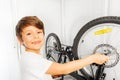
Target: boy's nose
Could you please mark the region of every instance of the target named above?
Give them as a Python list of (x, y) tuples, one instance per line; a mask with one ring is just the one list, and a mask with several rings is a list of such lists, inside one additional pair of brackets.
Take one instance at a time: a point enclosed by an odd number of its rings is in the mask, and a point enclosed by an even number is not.
[(38, 34), (34, 34), (34, 38), (39, 38), (39, 35)]

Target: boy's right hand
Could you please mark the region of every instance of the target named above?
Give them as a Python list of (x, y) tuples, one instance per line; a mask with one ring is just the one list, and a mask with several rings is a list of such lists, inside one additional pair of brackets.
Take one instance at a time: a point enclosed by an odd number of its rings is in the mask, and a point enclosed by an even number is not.
[(103, 54), (97, 53), (96, 53), (92, 55), (93, 62), (97, 64), (101, 64), (100, 65), (108, 61), (109, 59), (109, 57)]

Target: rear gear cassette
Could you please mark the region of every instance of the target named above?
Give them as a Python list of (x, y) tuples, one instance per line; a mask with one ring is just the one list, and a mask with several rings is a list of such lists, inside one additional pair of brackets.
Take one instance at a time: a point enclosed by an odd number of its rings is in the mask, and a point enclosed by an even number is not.
[(110, 60), (107, 62), (106, 62), (104, 66), (107, 68), (110, 68), (116, 65), (119, 61), (119, 54), (116, 49), (112, 46), (108, 44), (101, 44), (99, 45), (95, 48), (93, 53), (99, 53), (103, 54), (107, 56), (109, 56)]

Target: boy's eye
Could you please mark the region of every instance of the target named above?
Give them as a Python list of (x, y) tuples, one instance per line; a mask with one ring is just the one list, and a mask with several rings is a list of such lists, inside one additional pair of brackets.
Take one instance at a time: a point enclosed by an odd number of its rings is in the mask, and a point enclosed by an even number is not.
[(38, 33), (42, 33), (40, 30)]
[(26, 35), (31, 35), (31, 33), (27, 33)]

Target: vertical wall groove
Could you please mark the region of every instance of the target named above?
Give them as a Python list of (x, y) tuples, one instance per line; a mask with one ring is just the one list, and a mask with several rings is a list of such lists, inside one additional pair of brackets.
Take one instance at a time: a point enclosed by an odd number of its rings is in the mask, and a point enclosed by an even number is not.
[(109, 16), (110, 14), (110, 2), (112, 1), (108, 0), (105, 0), (105, 16)]
[(65, 30), (65, 0), (61, 0), (61, 31), (62, 41), (65, 41), (66, 43)]

